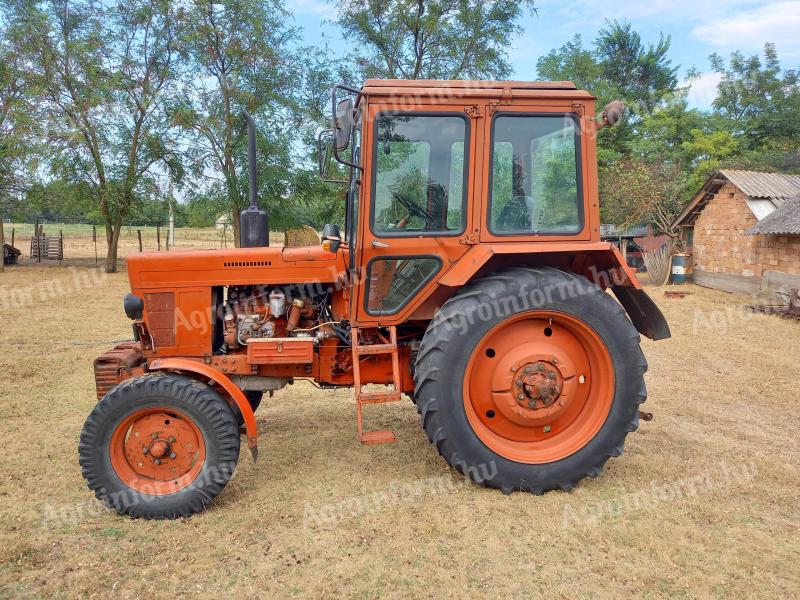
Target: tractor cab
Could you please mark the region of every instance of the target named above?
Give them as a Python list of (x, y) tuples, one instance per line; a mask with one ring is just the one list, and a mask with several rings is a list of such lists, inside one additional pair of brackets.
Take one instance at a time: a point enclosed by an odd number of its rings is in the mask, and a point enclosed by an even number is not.
[[(347, 186), (345, 231), (351, 272), (357, 274), (351, 309), (355, 322), (391, 324), (410, 319), (430, 319), (442, 296), (431, 298), (431, 292), (443, 285), (462, 285), (475, 275), (472, 265), (486, 271), (509, 262), (505, 254), (536, 254), (538, 261), (562, 263), (580, 242), (586, 262), (601, 271), (616, 267), (606, 245), (591, 246), (600, 242), (594, 135), (599, 128), (618, 120), (622, 107), (616, 102), (596, 120), (593, 96), (567, 82), (412, 81), (368, 80), (360, 90), (337, 84), (332, 90), (332, 128), (322, 131), (317, 138), (320, 176)], [(636, 280), (623, 264), (618, 264), (616, 278), (630, 284)]]

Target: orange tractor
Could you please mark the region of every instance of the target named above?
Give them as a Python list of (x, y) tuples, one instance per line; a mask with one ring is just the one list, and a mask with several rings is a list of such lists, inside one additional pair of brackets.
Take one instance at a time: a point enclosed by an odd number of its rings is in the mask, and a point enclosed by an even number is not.
[(598, 476), (607, 458), (621, 454), (626, 435), (637, 428), (647, 365), (639, 345), (639, 333), (656, 340), (670, 336), (667, 323), (614, 246), (600, 241), (595, 132), (619, 119), (623, 106), (613, 102), (596, 118), (593, 96), (566, 82), (368, 81), (359, 90), (337, 84), (332, 93), (333, 128), (319, 134), (320, 171), (325, 178), (336, 160), (339, 174), (348, 172), (344, 229), (326, 224), (319, 244), (300, 247), (269, 247), (268, 218), (255, 199), (255, 129), (248, 115), (250, 207), (240, 213), (242, 248), (133, 255), (127, 261), (131, 290), (123, 303), (136, 339), (107, 351), (94, 361), (98, 401), (80, 436), (79, 459), (85, 478), (97, 497), (121, 514), (151, 518), (177, 518), (203, 510), (229, 481), (237, 463), (242, 435), (255, 460), (259, 442), (255, 413), (264, 394), (305, 378), (322, 388), (354, 387), (357, 435), (363, 445), (394, 442), (391, 430), (368, 431), (361, 420), (366, 406), (412, 398), (428, 438), (450, 465), (480, 485), (539, 494), (552, 489), (570, 490), (584, 476)]

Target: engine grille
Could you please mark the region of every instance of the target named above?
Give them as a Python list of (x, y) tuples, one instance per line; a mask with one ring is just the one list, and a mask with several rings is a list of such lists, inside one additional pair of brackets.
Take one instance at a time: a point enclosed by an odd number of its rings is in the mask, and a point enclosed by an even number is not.
[(105, 352), (94, 361), (94, 368), (98, 401), (102, 399), (110, 390), (122, 381), (130, 377), (132, 369), (142, 364), (144, 360), (140, 344), (134, 341), (124, 342)]

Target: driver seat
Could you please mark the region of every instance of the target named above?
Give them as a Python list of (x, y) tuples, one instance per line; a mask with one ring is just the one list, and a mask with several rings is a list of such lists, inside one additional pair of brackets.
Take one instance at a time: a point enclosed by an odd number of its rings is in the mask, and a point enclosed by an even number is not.
[(447, 191), (442, 184), (429, 179), (426, 192), (427, 200), (427, 212), (435, 219), (435, 223), (430, 226), (433, 229), (441, 231), (447, 229), (448, 195)]

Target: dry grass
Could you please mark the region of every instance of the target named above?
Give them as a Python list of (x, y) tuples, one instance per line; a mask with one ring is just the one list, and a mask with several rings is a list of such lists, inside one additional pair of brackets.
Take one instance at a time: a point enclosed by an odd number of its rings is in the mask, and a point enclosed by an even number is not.
[[(236, 476), (211, 510), (187, 520), (168, 522), (131, 521), (103, 509), (86, 488), (77, 463), (77, 441), (83, 421), (95, 401), (91, 358), (130, 332), (119, 302), (127, 287), (125, 273), (108, 276), (86, 290), (75, 282), (88, 269), (24, 264), (0, 274), (0, 291), (31, 289), (31, 302), (20, 306), (1, 299), (0, 383), (0, 470), (0, 597), (91, 597), (190, 594), (206, 597), (388, 597), (499, 596), (522, 597), (787, 597), (800, 595), (798, 516), (798, 365), (800, 361), (800, 324), (741, 311), (745, 299), (694, 287), (684, 300), (666, 300), (661, 289), (651, 291), (670, 319), (674, 338), (660, 343), (643, 342), (650, 363), (648, 408), (656, 417), (629, 437), (624, 456), (609, 462), (602, 477), (584, 482), (573, 492), (510, 496), (460, 483), (426, 440), (411, 402), (370, 410), (375, 425), (390, 425), (399, 436), (397, 445), (362, 448), (355, 439), (354, 403), (348, 391), (320, 391), (301, 383), (280, 392), (258, 414), (263, 457), (254, 466), (245, 450)], [(379, 510), (367, 503), (375, 491), (387, 494), (391, 502)], [(325, 521), (325, 505), (334, 505), (338, 522)], [(49, 301), (46, 289), (56, 289), (61, 296)]]

